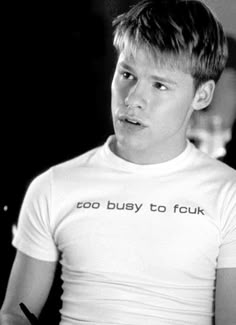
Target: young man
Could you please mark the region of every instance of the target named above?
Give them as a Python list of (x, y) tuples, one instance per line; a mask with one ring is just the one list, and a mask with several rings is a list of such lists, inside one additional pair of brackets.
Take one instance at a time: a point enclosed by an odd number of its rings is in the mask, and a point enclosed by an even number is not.
[(160, 1), (144, 0), (115, 20), (114, 44), (118, 52), (118, 60), (112, 83), (112, 113), (115, 133), (104, 145), (70, 161), (53, 167), (35, 179), (30, 186), (24, 200), (19, 219), (18, 231), (13, 243), (18, 250), (10, 278), (5, 300), (2, 309), (2, 324), (28, 324), (22, 315), (19, 306), (22, 301), (34, 314), (39, 315), (50, 289), (59, 255), (62, 268), (63, 292), (62, 296), (61, 325), (84, 324), (144, 325), (184, 324), (211, 325), (215, 321), (216, 325), (231, 325), (235, 323), (236, 280), (236, 174), (234, 170), (202, 153), (186, 140), (186, 131), (189, 119), (194, 110), (204, 109), (211, 101), (216, 83), (225, 65), (227, 54), (224, 34), (221, 26), (208, 7), (198, 0), (186, 1), (178, 0)]

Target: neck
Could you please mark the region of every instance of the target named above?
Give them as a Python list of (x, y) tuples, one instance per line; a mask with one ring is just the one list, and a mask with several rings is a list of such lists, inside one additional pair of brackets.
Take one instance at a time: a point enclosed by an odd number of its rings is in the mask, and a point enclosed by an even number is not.
[(149, 149), (146, 150), (129, 148), (124, 148), (114, 139), (110, 147), (113, 152), (114, 153), (121, 158), (132, 163), (137, 164), (144, 165), (153, 164), (157, 164), (166, 162), (175, 158), (182, 153), (185, 149), (187, 145), (187, 141), (186, 140), (178, 145), (171, 143), (166, 143), (160, 146), (156, 147), (153, 151)]

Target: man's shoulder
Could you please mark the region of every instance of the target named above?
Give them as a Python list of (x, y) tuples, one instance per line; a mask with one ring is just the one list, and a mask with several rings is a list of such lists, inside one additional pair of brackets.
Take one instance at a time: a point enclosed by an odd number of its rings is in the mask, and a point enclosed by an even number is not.
[(96, 156), (98, 152), (101, 147), (100, 146), (88, 150), (85, 152), (77, 156), (65, 161), (59, 163), (51, 167), (52, 170), (57, 172), (70, 170), (72, 169), (89, 165), (92, 159)]
[(101, 147), (100, 146), (91, 149), (77, 156), (59, 163), (51, 166), (46, 169), (39, 174), (33, 179), (31, 183), (31, 187), (35, 186), (40, 188), (49, 186), (49, 184), (53, 184), (64, 180), (73, 178), (76, 175), (83, 174), (86, 168), (88, 168), (93, 164), (95, 164), (97, 160), (100, 160), (96, 156)]
[(86, 170), (91, 169), (92, 166), (97, 166), (99, 163), (99, 153), (101, 149), (101, 145), (88, 150), (81, 154), (75, 157), (55, 165), (50, 168), (49, 167), (48, 173), (50, 173), (50, 176), (53, 181), (68, 178), (78, 177), (81, 174), (87, 174)]
[(196, 154), (197, 160), (196, 158), (195, 163), (199, 170), (203, 170), (205, 172), (210, 175), (215, 175), (215, 177), (222, 177), (222, 178), (231, 180), (235, 182), (236, 182), (236, 170), (222, 161), (211, 157), (205, 153), (200, 151), (199, 149), (196, 149), (197, 155)]

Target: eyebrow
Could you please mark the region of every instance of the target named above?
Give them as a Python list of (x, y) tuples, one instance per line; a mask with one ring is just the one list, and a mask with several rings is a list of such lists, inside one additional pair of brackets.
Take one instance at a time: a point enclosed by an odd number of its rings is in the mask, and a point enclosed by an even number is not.
[(156, 81), (160, 81), (164, 83), (172, 84), (173, 85), (177, 85), (177, 82), (176, 82), (172, 79), (166, 77), (162, 77), (157, 75), (152, 75), (151, 78), (152, 79)]
[[(174, 80), (167, 77), (163, 77), (158, 75), (152, 75), (149, 77), (155, 81), (166, 83), (174, 85), (177, 85), (177, 81), (176, 83)], [(128, 64), (124, 62), (120, 62), (119, 65), (123, 68), (128, 70), (132, 72), (135, 72), (133, 68)]]

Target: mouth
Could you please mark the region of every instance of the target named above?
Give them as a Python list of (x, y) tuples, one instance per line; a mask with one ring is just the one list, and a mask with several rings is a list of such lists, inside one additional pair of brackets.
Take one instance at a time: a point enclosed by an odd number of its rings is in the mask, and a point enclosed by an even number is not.
[(146, 126), (141, 119), (135, 117), (127, 116), (120, 116), (119, 119), (120, 122), (123, 123), (124, 123), (131, 126), (142, 127), (146, 127)]
[(141, 124), (141, 123), (135, 120), (126, 118), (125, 117), (124, 121), (130, 124), (140, 126)]

